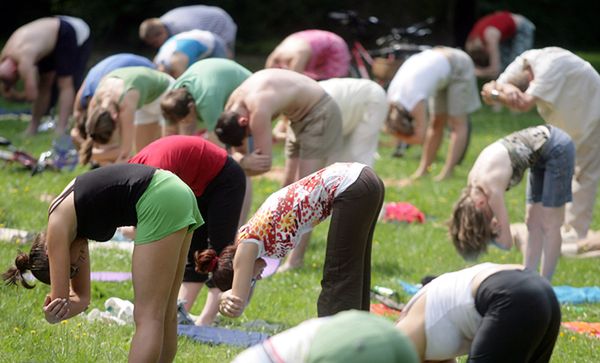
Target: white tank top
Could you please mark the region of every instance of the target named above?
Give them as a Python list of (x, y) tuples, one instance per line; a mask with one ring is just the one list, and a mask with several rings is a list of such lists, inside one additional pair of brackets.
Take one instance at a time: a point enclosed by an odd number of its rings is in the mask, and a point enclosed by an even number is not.
[(420, 296), (426, 292), (425, 323), (426, 344), (425, 355), (425, 360), (444, 360), (454, 358), (468, 353), (473, 339), (481, 323), (482, 317), (477, 311), (472, 293), (472, 282), (475, 276), (484, 270), (498, 265), (491, 263), (482, 263), (466, 269), (444, 274), (436, 278), (417, 293), (408, 304), (408, 308)]

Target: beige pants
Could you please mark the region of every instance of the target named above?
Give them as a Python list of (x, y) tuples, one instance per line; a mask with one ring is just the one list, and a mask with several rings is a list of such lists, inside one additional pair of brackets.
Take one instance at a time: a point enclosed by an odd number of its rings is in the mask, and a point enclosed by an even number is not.
[(585, 238), (587, 234), (591, 224), (598, 186), (600, 179), (600, 143), (596, 143), (585, 145), (580, 145), (576, 150), (575, 171), (572, 182), (573, 202), (566, 205), (565, 222), (563, 226), (563, 239), (570, 237), (578, 239)]

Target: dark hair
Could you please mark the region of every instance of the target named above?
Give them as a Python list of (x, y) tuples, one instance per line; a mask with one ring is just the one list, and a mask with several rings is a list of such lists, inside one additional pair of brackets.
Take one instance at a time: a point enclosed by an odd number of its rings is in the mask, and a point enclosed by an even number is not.
[(1, 275), (6, 285), (16, 285), (19, 281), (23, 287), (30, 289), (34, 287), (34, 285), (30, 285), (23, 276), (25, 272), (29, 270), (34, 275), (36, 279), (46, 284), (50, 284), (50, 273), (48, 257), (46, 251), (45, 233), (41, 233), (35, 236), (29, 255), (19, 251), (19, 252), (15, 260), (15, 266), (10, 268)]
[(170, 124), (176, 124), (180, 120), (186, 117), (190, 112), (188, 105), (195, 102), (194, 98), (185, 87), (171, 90), (164, 96), (160, 103), (163, 116)]
[(220, 141), (227, 145), (234, 146), (241, 146), (247, 134), (247, 126), (240, 125), (239, 120), (241, 115), (236, 112), (230, 111), (226, 111), (221, 114), (216, 123), (215, 132)]
[(394, 134), (400, 134), (409, 136), (414, 135), (414, 131), (413, 118), (409, 112), (405, 108), (394, 103), (390, 103), (388, 114), (385, 121), (385, 127), (387, 132)]
[(463, 191), (461, 197), (454, 206), (451, 219), (448, 223), (450, 236), (457, 251), (464, 259), (469, 260), (475, 259), (481, 254), (487, 251), (487, 246), (490, 241), (497, 237), (497, 233), (490, 227), (491, 217), (486, 215), (482, 210), (478, 209), (470, 198), (471, 186), (467, 186)]
[(233, 260), (237, 249), (237, 245), (230, 245), (225, 248), (218, 257), (217, 252), (213, 249), (207, 249), (201, 252), (197, 250), (194, 255), (195, 259), (195, 270), (199, 273), (212, 274), (211, 279), (217, 288), (223, 291), (231, 290), (234, 275), (233, 264)]
[(488, 67), (490, 64), (489, 55), (486, 50), (482, 47), (476, 47), (469, 50), (467, 50), (468, 55), (471, 57), (475, 65), (479, 67)]
[[(88, 164), (92, 155), (92, 149), (94, 142), (101, 144), (105, 144), (109, 142), (116, 128), (116, 120), (112, 118), (110, 111), (104, 107), (95, 107), (89, 116), (85, 124), (85, 132), (86, 138), (79, 151), (80, 164), (84, 165)], [(118, 109), (118, 104), (114, 103), (114, 106)]]

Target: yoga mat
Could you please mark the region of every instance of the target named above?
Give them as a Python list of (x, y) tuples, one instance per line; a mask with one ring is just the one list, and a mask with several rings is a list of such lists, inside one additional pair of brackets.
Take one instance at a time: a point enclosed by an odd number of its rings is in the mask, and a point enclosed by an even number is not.
[(593, 337), (600, 338), (600, 323), (596, 323), (582, 322), (577, 321), (575, 322), (562, 322), (561, 325), (567, 329), (574, 331), (581, 334), (588, 335)]
[(126, 281), (131, 279), (131, 272), (121, 272), (101, 271), (98, 272), (91, 272), (91, 280), (95, 281), (116, 282)]
[(188, 325), (178, 325), (178, 335), (187, 337), (201, 343), (214, 344), (223, 344), (237, 346), (246, 348), (260, 343), (267, 339), (269, 335), (257, 332), (251, 332), (215, 327)]
[(267, 257), (263, 257), (266, 263), (266, 266), (261, 275), (263, 279), (275, 273), (280, 264), (280, 260)]
[(398, 318), (401, 314), (401, 310), (397, 310), (387, 306), (384, 304), (380, 303), (376, 303), (374, 304), (370, 304), (370, 312), (377, 315), (394, 318)]
[(600, 287), (595, 286), (589, 287), (556, 286), (552, 287), (560, 303), (564, 304), (565, 303), (577, 304), (586, 303), (595, 303), (600, 302)]

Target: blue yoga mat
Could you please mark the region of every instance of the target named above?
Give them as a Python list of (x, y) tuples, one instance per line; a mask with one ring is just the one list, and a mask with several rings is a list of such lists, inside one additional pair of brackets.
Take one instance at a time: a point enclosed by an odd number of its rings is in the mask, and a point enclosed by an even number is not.
[(178, 336), (185, 336), (198, 342), (210, 344), (224, 344), (242, 347), (249, 347), (260, 343), (270, 337), (264, 333), (243, 331), (216, 327), (212, 327), (189, 325), (178, 325)]
[[(600, 303), (600, 287), (595, 286), (587, 287), (576, 287), (564, 285), (562, 286), (554, 286), (553, 289), (558, 299), (561, 304), (571, 304), (594, 303)], [(414, 295), (419, 290), (420, 286), (411, 284), (396, 278), (396, 282), (400, 284), (406, 293), (410, 295)]]
[(600, 287), (595, 286), (591, 287), (583, 287), (561, 286), (555, 286), (553, 288), (558, 299), (561, 304), (569, 303), (571, 304), (592, 303), (596, 303), (600, 302)]

